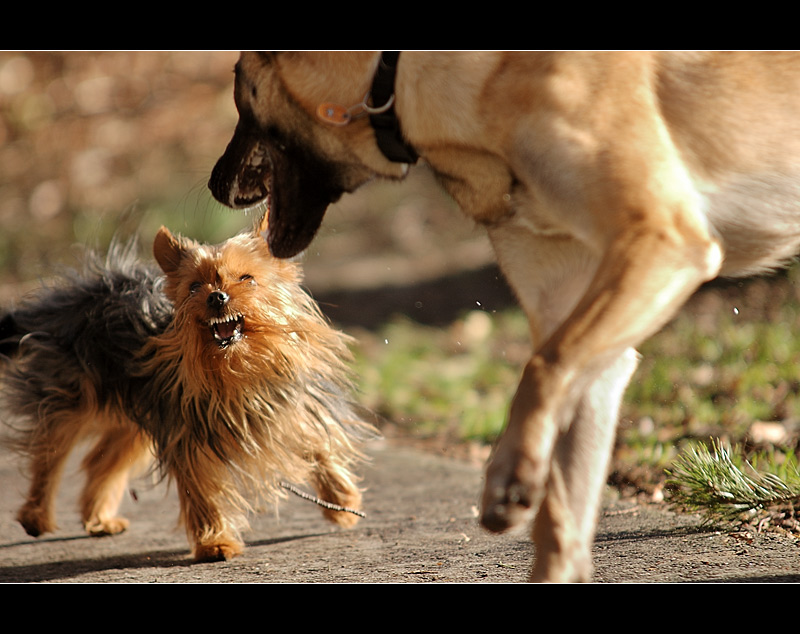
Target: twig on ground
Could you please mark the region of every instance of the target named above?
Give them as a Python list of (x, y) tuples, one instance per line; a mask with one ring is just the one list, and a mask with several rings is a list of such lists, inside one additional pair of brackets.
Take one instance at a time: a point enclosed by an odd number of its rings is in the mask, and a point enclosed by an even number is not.
[(362, 512), (325, 501), (301, 490), (289, 483), (281, 482), (280, 486), (285, 489), (306, 500), (311, 501), (324, 508), (331, 510), (345, 512), (354, 514), (365, 519), (366, 514)]

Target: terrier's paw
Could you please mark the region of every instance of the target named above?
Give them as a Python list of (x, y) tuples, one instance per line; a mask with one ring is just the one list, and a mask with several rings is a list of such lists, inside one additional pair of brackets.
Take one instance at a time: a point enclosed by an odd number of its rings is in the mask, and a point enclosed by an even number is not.
[(42, 508), (36, 505), (31, 505), (25, 504), (19, 511), (16, 518), (23, 527), (27, 534), (33, 537), (38, 537), (43, 534), (55, 531), (57, 527), (50, 511)]
[(349, 511), (360, 511), (362, 504), (362, 493), (356, 488), (352, 488), (338, 487), (334, 488), (322, 487), (317, 490), (321, 499), (329, 502), (348, 511), (344, 511), (324, 508), (322, 512), (325, 519), (344, 528), (350, 528), (358, 523), (360, 516)]
[(119, 534), (127, 530), (129, 526), (129, 520), (122, 517), (113, 517), (108, 519), (93, 518), (84, 522), (85, 529), (91, 536), (103, 536)]
[(220, 541), (215, 543), (201, 544), (196, 545), (194, 552), (194, 558), (196, 562), (216, 562), (229, 560), (243, 553), (243, 543), (236, 541)]
[[(324, 517), (329, 521), (336, 524), (341, 527), (346, 528), (350, 528), (356, 525), (360, 518), (357, 514), (344, 511), (336, 511), (327, 509), (323, 511)], [(352, 508), (352, 510), (358, 510), (357, 508), (349, 507), (349, 506), (345, 508)]]

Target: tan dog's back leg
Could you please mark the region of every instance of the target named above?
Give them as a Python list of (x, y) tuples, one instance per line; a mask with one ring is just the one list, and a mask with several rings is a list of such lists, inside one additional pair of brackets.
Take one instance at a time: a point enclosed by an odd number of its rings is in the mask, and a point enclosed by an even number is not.
[(537, 546), (535, 565), (530, 578), (535, 581), (553, 579), (589, 581), (593, 570), (591, 553), (601, 501), (617, 427), (619, 407), (625, 389), (638, 362), (638, 355), (633, 349), (629, 349), (588, 387), (578, 402), (574, 417), (568, 428), (557, 440), (545, 496), (536, 518), (533, 534), (533, 539)]
[(127, 519), (116, 515), (130, 477), (146, 466), (151, 455), (149, 441), (133, 423), (113, 419), (107, 422), (104, 433), (84, 459), (83, 466), (87, 476), (87, 482), (81, 497), (81, 510), (82, 520), (87, 531), (94, 535), (107, 535), (119, 533), (127, 529), (129, 523)]

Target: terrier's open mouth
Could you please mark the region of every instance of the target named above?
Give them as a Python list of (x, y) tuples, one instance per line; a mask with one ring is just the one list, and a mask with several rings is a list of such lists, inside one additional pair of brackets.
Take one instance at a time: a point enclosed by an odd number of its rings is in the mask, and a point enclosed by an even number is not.
[(220, 348), (225, 348), (234, 343), (240, 340), (243, 336), (244, 316), (240, 314), (221, 317), (209, 319), (208, 324), (214, 337)]

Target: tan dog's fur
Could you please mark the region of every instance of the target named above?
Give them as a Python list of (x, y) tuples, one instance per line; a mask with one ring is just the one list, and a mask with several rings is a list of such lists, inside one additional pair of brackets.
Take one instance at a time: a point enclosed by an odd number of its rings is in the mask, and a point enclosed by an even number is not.
[[(535, 352), (525, 368), (504, 432), (487, 470), (481, 521), (489, 530), (503, 531), (535, 516), (536, 558), (532, 580), (590, 580), (592, 540), (622, 394), (636, 366), (636, 346), (663, 326), (700, 284), (719, 275), (739, 276), (780, 266), (800, 248), (800, 57), (792, 53), (638, 52), (481, 53), (411, 52), (400, 55), (394, 102), (404, 135), (468, 215), (486, 227), (501, 266), (529, 318)], [(382, 156), (366, 117), (337, 128), (315, 116), (319, 104), (357, 105), (368, 92), (378, 60), (378, 53), (244, 53), (237, 66), (236, 99), (241, 117), (234, 137), (209, 184), (219, 200), (243, 208), (269, 196), (270, 245), (274, 254), (288, 257), (307, 246), (328, 203), (373, 177), (402, 178), (407, 168)]]

